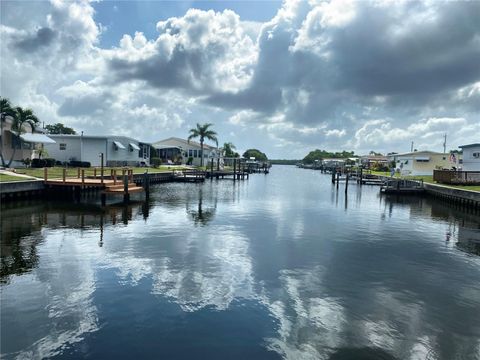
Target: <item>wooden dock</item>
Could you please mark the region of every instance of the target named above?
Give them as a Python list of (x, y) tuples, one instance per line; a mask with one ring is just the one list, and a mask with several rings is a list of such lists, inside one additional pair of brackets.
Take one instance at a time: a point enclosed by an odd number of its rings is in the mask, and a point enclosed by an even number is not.
[(380, 191), (387, 194), (414, 194), (423, 193), (425, 190), (423, 186), (423, 181), (421, 182), (413, 180), (395, 179), (391, 179), (386, 181), (381, 187)]
[(124, 202), (128, 202), (131, 194), (146, 191), (148, 197), (148, 186), (143, 187), (139, 186), (134, 182), (133, 175), (133, 170), (126, 168), (121, 170), (121, 175), (118, 174), (116, 169), (111, 170), (110, 178), (106, 180), (103, 167), (100, 172), (100, 178), (97, 178), (96, 170), (93, 178), (85, 176), (85, 169), (77, 169), (77, 177), (67, 177), (67, 168), (63, 169), (62, 178), (58, 179), (49, 179), (48, 174), (48, 168), (44, 168), (44, 184), (50, 188), (61, 187), (69, 187), (73, 189), (78, 196), (82, 190), (95, 188), (102, 190), (101, 199), (103, 206), (106, 202), (106, 195), (123, 195), (124, 199)]
[(174, 179), (179, 182), (204, 182), (205, 180), (206, 175), (204, 171), (192, 170), (183, 170), (181, 171), (174, 171)]

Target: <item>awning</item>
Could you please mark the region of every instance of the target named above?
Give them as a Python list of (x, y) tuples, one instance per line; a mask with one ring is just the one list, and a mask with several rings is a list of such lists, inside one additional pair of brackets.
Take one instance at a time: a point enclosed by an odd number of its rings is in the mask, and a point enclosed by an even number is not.
[(140, 150), (140, 147), (134, 143), (129, 143), (129, 144), (131, 147), (132, 148), (135, 150)]
[(430, 159), (430, 157), (415, 157), (415, 160), (418, 161), (429, 161)]
[(19, 135), (22, 140), (26, 142), (33, 143), (37, 143), (52, 144), (57, 142), (55, 141), (49, 137), (43, 134), (28, 133), (24, 133)]
[(154, 148), (158, 150), (165, 149), (177, 149), (182, 150), (182, 148), (178, 146), (166, 145), (153, 145)]
[(125, 149), (125, 146), (121, 143), (117, 141), (113, 141), (113, 142), (118, 149)]

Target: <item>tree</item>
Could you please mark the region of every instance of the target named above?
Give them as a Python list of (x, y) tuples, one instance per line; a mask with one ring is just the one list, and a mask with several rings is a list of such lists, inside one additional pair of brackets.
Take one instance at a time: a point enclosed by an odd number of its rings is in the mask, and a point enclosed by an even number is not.
[(208, 123), (201, 125), (198, 122), (195, 128), (189, 130), (190, 134), (188, 138), (188, 143), (191, 139), (199, 137), (199, 140), (201, 148), (201, 166), (203, 166), (203, 147), (205, 139), (207, 139), (215, 142), (218, 148), (218, 140), (216, 136), (217, 134), (215, 131), (208, 129), (214, 124)]
[(46, 125), (45, 128), (49, 134), (61, 134), (74, 135), (77, 133), (76, 132), (73, 128), (67, 127), (64, 124), (60, 123), (50, 125)]
[(343, 158), (341, 159), (351, 158), (355, 156), (354, 151), (330, 152), (323, 150), (316, 149), (316, 150), (308, 152), (310, 153), (301, 161), (306, 164), (311, 164), (315, 162), (317, 160), (322, 160), (328, 158)]
[(234, 144), (230, 142), (226, 142), (228, 143), (224, 143), (223, 148), (225, 152), (225, 157), (235, 157), (233, 158), (239, 157), (239, 153), (232, 151), (236, 148)]
[[(38, 118), (36, 117), (31, 109), (24, 109), (20, 107), (15, 107), (15, 111), (13, 115), (13, 121), (11, 129), (12, 133), (13, 131), (18, 136), (25, 132), (25, 126), (30, 126), (33, 132), (35, 129), (35, 127), (39, 122)], [(13, 161), (17, 148), (13, 145), (13, 151), (10, 159), (6, 167), (9, 167)], [(21, 146), (21, 141), (18, 141), (19, 147)]]
[(248, 150), (244, 152), (243, 157), (247, 159), (253, 157), (258, 161), (267, 161), (268, 159), (265, 153), (263, 153), (257, 149), (248, 149)]
[(0, 114), (1, 118), (0, 122), (1, 130), (0, 152), (0, 156), (1, 162), (4, 167), (6, 166), (3, 154), (3, 144), (4, 134), (3, 130), (4, 122), (6, 121), (6, 117), (9, 116), (13, 118), (15, 115), (15, 110), (8, 99), (2, 97), (1, 99), (0, 97)]

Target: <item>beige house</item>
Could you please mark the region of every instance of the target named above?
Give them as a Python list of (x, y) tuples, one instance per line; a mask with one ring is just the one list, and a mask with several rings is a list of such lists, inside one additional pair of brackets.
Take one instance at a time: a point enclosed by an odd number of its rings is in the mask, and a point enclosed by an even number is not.
[(446, 169), (452, 169), (452, 167), (458, 167), (458, 163), (459, 159), (451, 157), (449, 153), (441, 153), (429, 151), (415, 151), (417, 152), (412, 152), (400, 154), (393, 154), (388, 157), (395, 162), (397, 171), (398, 169), (402, 175), (410, 175), (414, 176), (421, 175), (433, 175), (433, 170)]
[(178, 163), (187, 164), (191, 158), (191, 165), (199, 166), (201, 163), (201, 159), (202, 155), (204, 159), (203, 163), (204, 165), (208, 164), (209, 159), (221, 156), (221, 149), (208, 145), (204, 143), (203, 147), (203, 155), (202, 153), (200, 143), (191, 140), (189, 141), (175, 137), (171, 137), (151, 144), (156, 151), (156, 157), (160, 158), (165, 163)]
[(24, 126), (20, 134), (12, 130), (13, 119), (7, 116), (1, 120), (1, 140), (0, 138), (2, 155), (5, 163), (8, 163), (13, 154), (13, 160), (10, 166), (13, 167), (25, 167), (23, 160), (37, 157), (36, 152), (45, 144), (51, 144), (56, 142), (53, 139), (46, 135), (39, 129), (33, 129), (28, 125)]

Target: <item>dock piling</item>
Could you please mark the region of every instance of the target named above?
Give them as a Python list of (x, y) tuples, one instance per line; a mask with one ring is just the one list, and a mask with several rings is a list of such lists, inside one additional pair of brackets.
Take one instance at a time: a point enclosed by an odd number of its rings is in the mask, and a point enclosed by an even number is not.
[(128, 187), (129, 179), (127, 174), (125, 174), (125, 170), (123, 170), (123, 175), (124, 193), (124, 203), (128, 203), (129, 201), (129, 196)]

